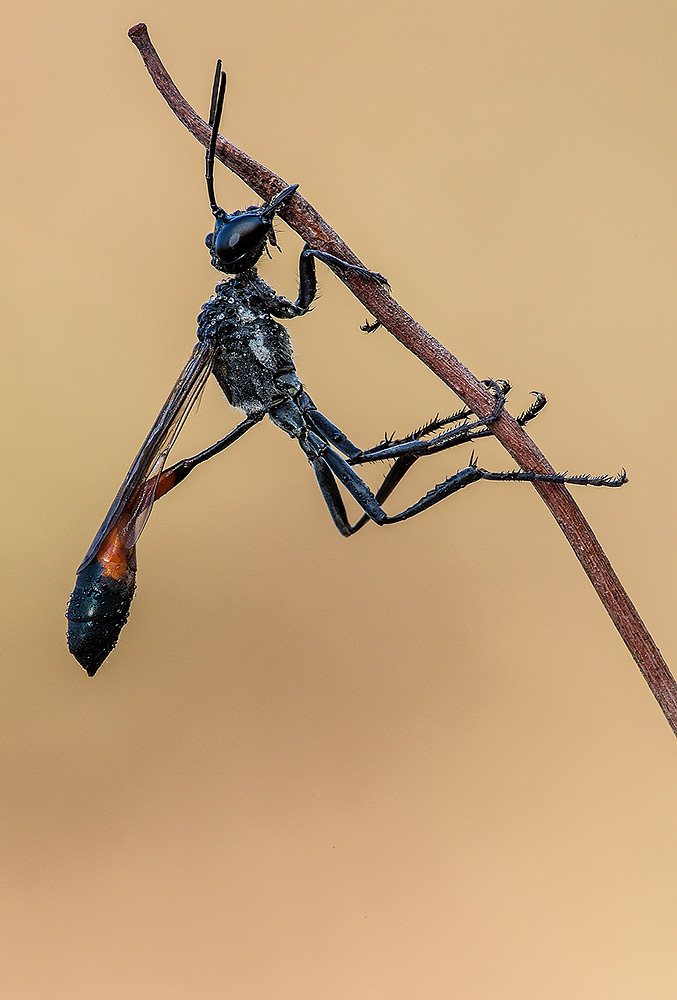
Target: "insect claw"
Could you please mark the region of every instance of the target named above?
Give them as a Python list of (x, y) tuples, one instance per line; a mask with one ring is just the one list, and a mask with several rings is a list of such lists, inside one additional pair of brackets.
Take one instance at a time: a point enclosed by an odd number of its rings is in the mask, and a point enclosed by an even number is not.
[(383, 287), (389, 292), (391, 291), (391, 286), (387, 278), (378, 272), (376, 272), (366, 269), (362, 272), (364, 276), (369, 278)]
[(507, 380), (503, 379), (483, 379), (482, 384), (496, 393), (496, 391), (506, 396), (510, 391), (512, 387), (511, 383)]

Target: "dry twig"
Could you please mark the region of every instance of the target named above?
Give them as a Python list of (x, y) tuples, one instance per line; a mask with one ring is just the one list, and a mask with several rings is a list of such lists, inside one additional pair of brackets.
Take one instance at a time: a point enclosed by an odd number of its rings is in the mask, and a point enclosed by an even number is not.
[[(627, 594), (590, 527), (567, 489), (560, 485), (536, 482), (535, 488), (558, 523), (673, 729), (677, 735), (677, 686), (657, 646)], [(384, 327), (428, 367), (481, 418), (493, 411), (494, 399), (484, 385), (441, 344), (419, 325), (381, 286), (347, 272), (338, 276)], [(173, 112), (202, 145), (208, 146), (210, 129), (184, 99), (169, 76), (151, 42), (145, 24), (137, 24), (129, 30), (129, 36), (138, 49), (153, 81)], [(287, 224), (315, 248), (328, 251), (350, 262), (361, 263), (358, 258), (303, 197), (298, 194), (281, 214)], [(267, 201), (287, 186), (286, 182), (225, 139), (219, 137), (215, 156), (260, 196)], [(548, 474), (554, 471), (530, 437), (505, 409), (497, 421), (491, 424), (491, 431), (523, 469)]]

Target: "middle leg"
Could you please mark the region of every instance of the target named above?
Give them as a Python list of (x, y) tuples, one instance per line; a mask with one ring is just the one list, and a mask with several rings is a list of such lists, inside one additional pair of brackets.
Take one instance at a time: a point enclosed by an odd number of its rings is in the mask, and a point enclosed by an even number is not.
[[(326, 458), (307, 456), (313, 467), (323, 496), (338, 529), (347, 536), (359, 530), (369, 521), (386, 515), (381, 506), (420, 456), (451, 447), (490, 433), (489, 425), (499, 416), (511, 386), (507, 381), (486, 380), (496, 397), (496, 405), (487, 418), (471, 421), (472, 411), (465, 407), (445, 418), (436, 418), (402, 440), (388, 439), (374, 448), (364, 451), (358, 448), (333, 422), (317, 409), (309, 395), (304, 390), (295, 400), (306, 421), (327, 446), (337, 449), (347, 458), (349, 465), (379, 461), (392, 458), (394, 462), (374, 496), (359, 475), (348, 476), (345, 482), (341, 477), (347, 475), (344, 466), (332, 469)], [(336, 474), (366, 512), (354, 525), (350, 525), (336, 481)], [(522, 414), (520, 420), (532, 419), (545, 403), (545, 397), (539, 395), (539, 405), (533, 404), (529, 416)], [(424, 440), (425, 436), (450, 425), (460, 424), (429, 440)], [(371, 513), (367, 512), (372, 501)]]
[[(413, 504), (396, 514), (388, 515), (382, 505), (417, 459), (428, 452), (417, 447), (422, 443), (416, 434), (400, 442), (383, 444), (369, 453), (354, 454), (356, 448), (334, 424), (316, 410), (306, 392), (300, 394), (294, 407), (298, 422), (296, 432), (291, 435), (297, 437), (313, 468), (325, 502), (338, 529), (345, 536), (353, 535), (370, 519), (378, 524), (396, 523), (411, 518), (474, 482), (481, 480), (511, 482), (546, 482), (577, 485), (620, 486), (626, 481), (625, 472), (615, 477), (570, 476), (557, 473), (543, 474), (520, 470), (495, 473), (478, 467), (472, 458), (470, 464), (444, 480)], [(361, 461), (375, 461), (391, 456), (396, 459), (375, 495), (352, 466)], [(431, 440), (437, 451), (488, 433), (485, 420), (483, 430), (475, 426), (480, 421), (457, 428), (460, 433), (448, 431)], [(339, 487), (339, 482), (365, 511), (355, 524), (350, 524)], [(519, 416), (522, 424), (537, 415), (545, 404), (545, 397), (539, 395), (531, 407)], [(495, 420), (503, 405), (501, 397), (491, 417)], [(426, 427), (438, 426), (441, 422), (435, 421)], [(343, 457), (335, 448), (339, 449), (348, 457)]]

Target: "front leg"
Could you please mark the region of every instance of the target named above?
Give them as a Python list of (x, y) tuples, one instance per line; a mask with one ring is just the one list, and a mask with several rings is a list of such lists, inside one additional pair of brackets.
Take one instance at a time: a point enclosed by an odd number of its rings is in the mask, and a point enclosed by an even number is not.
[(389, 289), (390, 287), (388, 280), (380, 273), (371, 271), (360, 265), (350, 263), (328, 252), (311, 248), (306, 242), (302, 251), (299, 264), (300, 274), (299, 302), (303, 294), (304, 274), (307, 275), (308, 288), (312, 290), (310, 302), (316, 293), (315, 267), (314, 260), (316, 258), (322, 261), (333, 270), (337, 272), (351, 272), (371, 280)]
[(297, 300), (293, 303), (284, 296), (275, 295), (267, 305), (271, 315), (279, 319), (290, 319), (304, 314), (309, 310), (317, 292), (317, 283), (315, 265), (313, 257), (313, 252), (306, 243), (301, 253), (299, 261), (299, 287)]
[(272, 316), (281, 319), (287, 319), (302, 315), (308, 311), (317, 293), (317, 284), (315, 258), (320, 259), (335, 271), (349, 271), (370, 279), (388, 288), (389, 284), (386, 278), (359, 265), (352, 264), (337, 257), (327, 252), (313, 249), (306, 243), (300, 255), (299, 262), (299, 287), (297, 300), (293, 303), (282, 296), (276, 296), (269, 304), (269, 309)]
[(334, 271), (351, 271), (355, 274), (359, 274), (364, 278), (368, 278), (380, 285), (390, 288), (389, 281), (376, 271), (371, 271), (360, 264), (350, 264), (346, 261), (325, 250), (314, 250), (307, 242), (301, 253), (301, 259), (298, 270), (302, 271), (304, 259), (312, 266), (312, 273), (315, 274), (315, 268), (314, 257), (322, 261)]

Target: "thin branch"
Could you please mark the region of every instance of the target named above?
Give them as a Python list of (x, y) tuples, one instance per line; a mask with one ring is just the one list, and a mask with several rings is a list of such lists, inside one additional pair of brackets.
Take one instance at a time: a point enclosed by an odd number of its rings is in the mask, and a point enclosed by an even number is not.
[[(677, 735), (677, 686), (657, 646), (632, 603), (595, 536), (569, 492), (561, 485), (538, 483), (534, 486), (559, 525), (674, 731)], [(339, 276), (373, 316), (447, 385), (481, 418), (493, 411), (494, 399), (485, 386), (455, 357), (423, 328), (381, 286), (348, 273)], [(151, 42), (145, 24), (137, 24), (129, 30), (129, 37), (139, 50), (150, 76), (172, 111), (201, 144), (207, 146), (210, 137), (209, 128), (184, 99), (169, 76)], [(308, 202), (297, 193), (281, 214), (287, 224), (315, 248), (328, 251), (350, 262), (362, 263)], [(219, 138), (215, 156), (260, 196), (268, 201), (288, 185), (284, 180), (223, 138)], [(547, 474), (555, 471), (529, 436), (506, 410), (491, 426), (491, 430), (508, 452), (523, 469)]]

